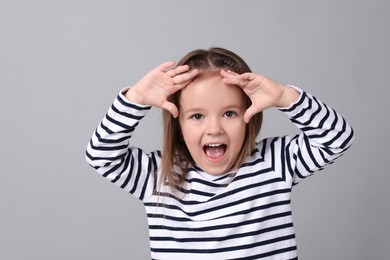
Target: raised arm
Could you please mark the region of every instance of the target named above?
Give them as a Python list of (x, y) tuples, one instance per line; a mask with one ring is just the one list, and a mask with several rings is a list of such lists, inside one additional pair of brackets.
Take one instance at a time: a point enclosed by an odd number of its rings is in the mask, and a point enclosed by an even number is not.
[(259, 112), (269, 108), (274, 107), (285, 113), (296, 126), (301, 130), (301, 134), (294, 136), (286, 136), (282, 138), (277, 137), (267, 139), (263, 144), (273, 153), (268, 153), (273, 166), (276, 172), (281, 173), (282, 177), (286, 179), (290, 176), (294, 183), (298, 182), (302, 179), (321, 169), (327, 165), (332, 163), (346, 151), (351, 145), (353, 141), (354, 133), (351, 127), (345, 119), (333, 109), (311, 95), (295, 87), (282, 85), (264, 76), (252, 73), (247, 73), (239, 75), (233, 72), (227, 71), (221, 71), (221, 75), (223, 76), (226, 83), (234, 84), (241, 87), (251, 100), (252, 104), (246, 112), (245, 120), (249, 121), (250, 117)]
[(160, 154), (158, 151), (147, 154), (140, 148), (129, 146), (130, 139), (135, 129), (139, 122), (146, 114), (152, 105), (160, 108), (169, 110), (173, 115), (177, 114), (177, 108), (165, 99), (171, 94), (187, 85), (190, 81), (197, 73), (197, 71), (189, 71), (188, 66), (182, 66), (171, 68), (175, 63), (167, 61), (148, 73), (138, 82), (133, 87), (124, 89), (117, 97), (92, 136), (88, 145), (86, 153), (86, 160), (95, 170), (103, 176), (123, 189), (142, 199), (152, 192), (154, 183), (155, 176), (159, 163)]

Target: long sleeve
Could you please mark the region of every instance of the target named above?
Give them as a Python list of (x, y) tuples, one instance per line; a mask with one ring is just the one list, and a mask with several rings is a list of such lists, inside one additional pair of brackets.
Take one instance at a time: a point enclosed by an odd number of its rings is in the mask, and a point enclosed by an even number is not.
[(299, 100), (287, 108), (280, 108), (301, 131), (301, 134), (294, 136), (287, 136), (280, 138), (270, 138), (265, 140), (267, 149), (271, 149), (273, 157), (271, 159), (273, 167), (276, 172), (280, 172), (285, 180), (292, 176), (293, 185), (317, 171), (322, 169), (327, 165), (331, 164), (345, 152), (353, 143), (354, 135), (353, 129), (343, 117), (333, 109), (308, 93), (298, 89), (301, 93)]
[(181, 190), (174, 194), (169, 193), (169, 188), (155, 196), (151, 196), (155, 188), (157, 172), (161, 162), (161, 155), (159, 151), (148, 154), (137, 148), (129, 147), (129, 140), (140, 119), (146, 114), (149, 108), (126, 102), (123, 96), (119, 95), (92, 137), (87, 149), (86, 157), (88, 162), (102, 175), (129, 192), (143, 200), (148, 218), (152, 259), (257, 259), (265, 257), (275, 259), (297, 259), (297, 250), (291, 208), (291, 186), (337, 159), (349, 148), (353, 141), (353, 130), (345, 120), (331, 108), (307, 93), (300, 90), (301, 94), (298, 101), (289, 107), (280, 109), (301, 130), (301, 134), (262, 139), (237, 171), (235, 177), (228, 174), (211, 177), (196, 167), (191, 168)]
[(150, 107), (131, 103), (127, 101), (123, 94), (119, 94), (92, 136), (87, 146), (86, 157), (87, 162), (100, 174), (126, 191), (134, 195), (142, 200), (146, 196), (151, 195), (155, 184), (155, 172), (159, 159), (159, 152), (155, 152), (148, 154), (138, 148), (129, 146), (129, 141), (135, 129), (139, 122), (147, 113), (150, 109)]

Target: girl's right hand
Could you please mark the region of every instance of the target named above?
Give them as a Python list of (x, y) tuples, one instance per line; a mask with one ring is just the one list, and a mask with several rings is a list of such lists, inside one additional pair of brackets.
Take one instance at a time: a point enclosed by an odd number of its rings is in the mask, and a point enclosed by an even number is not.
[(169, 61), (160, 65), (148, 73), (139, 81), (125, 93), (125, 96), (129, 101), (140, 104), (158, 107), (168, 111), (176, 118), (178, 115), (178, 108), (172, 103), (167, 100), (169, 96), (188, 85), (198, 74), (198, 69), (190, 70), (189, 66), (186, 65), (175, 67), (174, 68), (175, 62)]

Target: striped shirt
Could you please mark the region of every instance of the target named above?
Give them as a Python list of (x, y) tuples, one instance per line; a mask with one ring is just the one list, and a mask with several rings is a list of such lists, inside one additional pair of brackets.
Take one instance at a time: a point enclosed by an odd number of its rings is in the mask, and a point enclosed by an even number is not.
[[(130, 146), (129, 141), (132, 133), (139, 122), (151, 108), (128, 102), (123, 95), (119, 94), (91, 138), (86, 153), (86, 160), (97, 172), (124, 190), (140, 199), (145, 206), (148, 220), (151, 252), (152, 259), (214, 259), (297, 259), (297, 248), (291, 210), (291, 194), (292, 186), (334, 161), (353, 143), (353, 131), (349, 124), (334, 110), (306, 92), (302, 91), (299, 100), (288, 108), (280, 108), (301, 131), (300, 135), (295, 135), (263, 139), (259, 142), (234, 176), (228, 173), (217, 176), (210, 175), (195, 165), (191, 167), (186, 179), (178, 191), (173, 192), (166, 186), (158, 187), (158, 178), (161, 167), (161, 151), (147, 153), (139, 148)], [(176, 174), (180, 174), (179, 167)]]

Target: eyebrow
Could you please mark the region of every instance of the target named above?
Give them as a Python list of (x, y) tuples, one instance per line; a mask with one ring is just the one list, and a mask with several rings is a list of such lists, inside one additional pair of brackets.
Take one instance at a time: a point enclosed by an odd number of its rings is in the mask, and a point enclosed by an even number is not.
[[(184, 110), (180, 105), (179, 110), (183, 111), (183, 114), (202, 113), (205, 109), (202, 107), (194, 107)], [(237, 110), (245, 109), (245, 107), (241, 105), (229, 105), (222, 108), (222, 111)]]

